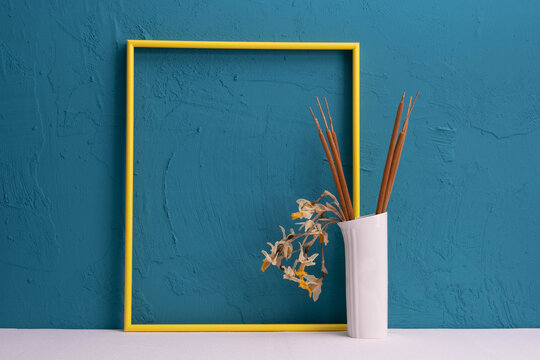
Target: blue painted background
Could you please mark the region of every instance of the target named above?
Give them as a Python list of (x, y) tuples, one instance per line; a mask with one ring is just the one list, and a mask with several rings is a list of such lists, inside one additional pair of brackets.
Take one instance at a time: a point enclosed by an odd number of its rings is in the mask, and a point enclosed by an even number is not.
[[(390, 327), (537, 327), (540, 323), (540, 273), (538, 136), (540, 124), (540, 47), (538, 24), (539, 5), (533, 2), (451, 2), (435, 5), (427, 1), (401, 2), (233, 2), (142, 2), (97, 3), (1, 1), (0, 10), (0, 327), (118, 328), (122, 326), (125, 81), (125, 39), (153, 39), (297, 41), (357, 41), (361, 43), (361, 213), (373, 212), (395, 109), (402, 91), (421, 91), (411, 122), (389, 212)], [(189, 321), (188, 316), (204, 321), (330, 321), (343, 319), (342, 271), (336, 267), (316, 304), (274, 272), (260, 273), (259, 248), (279, 234), (272, 227), (287, 221), (292, 200), (332, 186), (327, 173), (313, 172), (326, 167), (305, 107), (316, 93), (334, 99), (336, 118), (350, 117), (346, 72), (349, 60), (338, 53), (241, 54), (151, 50), (137, 52), (137, 134), (135, 232), (136, 247), (134, 322)], [(333, 263), (339, 265), (340, 239), (328, 245)], [(193, 225), (198, 220), (229, 220), (233, 224)], [(239, 185), (233, 168), (245, 172), (246, 186)], [(205, 188), (185, 192), (183, 186), (200, 184)], [(289, 302), (278, 303), (269, 286)], [(348, 127), (340, 123), (339, 134), (345, 139)], [(257, 154), (273, 154), (255, 163)], [(248, 235), (238, 240), (230, 236), (244, 232)], [(244, 212), (249, 204), (256, 214)], [(196, 205), (204, 210), (185, 211)]]
[(326, 251), (326, 266), (331, 269), (324, 285), (325, 294), (315, 304), (292, 282), (283, 280), (281, 272), (271, 269), (264, 275), (259, 269), (262, 263), (261, 250), (282, 237), (278, 225), (293, 226), (289, 212), (297, 210), (296, 199), (300, 197), (317, 198), (324, 189), (333, 189), (332, 180), (307, 103), (316, 106), (315, 94), (328, 96), (340, 138), (347, 173), (351, 174), (352, 65), (350, 52), (173, 50), (135, 49), (135, 86), (134, 245), (133, 322), (138, 323), (342, 323), (346, 321), (344, 290), (343, 244), (337, 227), (333, 233), (334, 242)]

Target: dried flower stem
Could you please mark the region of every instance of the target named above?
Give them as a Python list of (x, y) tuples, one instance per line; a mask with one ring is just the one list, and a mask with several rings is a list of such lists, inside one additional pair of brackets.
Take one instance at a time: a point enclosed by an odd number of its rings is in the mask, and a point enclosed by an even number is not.
[[(323, 278), (329, 273), (325, 266), (324, 248), (328, 243), (328, 235), (326, 231), (329, 226), (345, 219), (344, 214), (336, 197), (326, 190), (317, 200), (313, 201), (302, 199), (297, 200), (299, 211), (291, 214), (292, 219), (306, 219), (298, 224), (301, 232), (296, 234), (292, 228), (289, 234), (286, 234), (284, 228), (280, 227), (282, 231), (282, 239), (274, 243), (267, 243), (270, 247), (270, 253), (263, 250), (264, 259), (260, 270), (265, 271), (271, 264), (283, 272), (283, 278), (298, 283), (299, 287), (308, 291), (310, 297), (316, 302), (322, 290)], [(321, 276), (317, 277), (308, 273), (308, 267), (316, 265), (315, 260), (320, 255), (316, 253), (308, 256), (310, 250), (318, 239), (321, 246)], [(294, 253), (299, 255), (292, 266), (286, 266), (281, 263), (290, 259)], [(333, 202), (320, 203), (326, 197), (330, 197)], [(327, 217), (328, 213), (336, 216)]]

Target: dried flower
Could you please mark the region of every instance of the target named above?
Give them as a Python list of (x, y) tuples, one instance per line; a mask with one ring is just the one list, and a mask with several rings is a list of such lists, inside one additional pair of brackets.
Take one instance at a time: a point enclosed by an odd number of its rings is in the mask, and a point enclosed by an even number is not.
[[(324, 248), (328, 243), (327, 227), (341, 221), (345, 221), (345, 216), (341, 207), (335, 196), (326, 190), (317, 200), (313, 201), (302, 199), (297, 199), (298, 211), (291, 214), (291, 219), (306, 219), (298, 224), (301, 232), (297, 233), (291, 228), (288, 235), (281, 225), (282, 239), (273, 243), (267, 243), (270, 247), (270, 253), (263, 250), (262, 253), (265, 257), (261, 268), (263, 272), (271, 265), (275, 266), (283, 272), (283, 278), (297, 283), (300, 288), (307, 290), (310, 297), (316, 302), (322, 290), (323, 278), (328, 274), (324, 259)], [(322, 275), (320, 278), (308, 273), (306, 268), (317, 265), (315, 261), (320, 253), (307, 254), (317, 239), (321, 246), (321, 271)], [(293, 253), (299, 253), (292, 266), (282, 266), (282, 260), (289, 260)], [(322, 203), (327, 196), (332, 201)]]

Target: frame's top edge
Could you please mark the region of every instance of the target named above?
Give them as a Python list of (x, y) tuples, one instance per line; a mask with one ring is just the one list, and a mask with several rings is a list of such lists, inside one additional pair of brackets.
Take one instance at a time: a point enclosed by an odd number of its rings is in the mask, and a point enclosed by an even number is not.
[(359, 42), (248, 42), (226, 41), (182, 41), (160, 40), (127, 40), (127, 44), (134, 47), (177, 48), (221, 49), (261, 49), (292, 50), (354, 50), (359, 48)]

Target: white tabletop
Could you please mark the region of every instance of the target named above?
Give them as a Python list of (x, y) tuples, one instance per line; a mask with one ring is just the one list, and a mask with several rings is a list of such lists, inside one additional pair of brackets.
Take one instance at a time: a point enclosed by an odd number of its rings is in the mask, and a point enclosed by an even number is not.
[(0, 359), (52, 359), (56, 360), (111, 359), (231, 359), (277, 360), (286, 359), (306, 360), (321, 359), (329, 360), (356, 359), (461, 359), (540, 359), (540, 329), (527, 329), (453, 330), (447, 329), (391, 329), (386, 340), (359, 340), (350, 338), (343, 332), (284, 332), (262, 333), (126, 333), (116, 330), (104, 330), (0, 329)]

